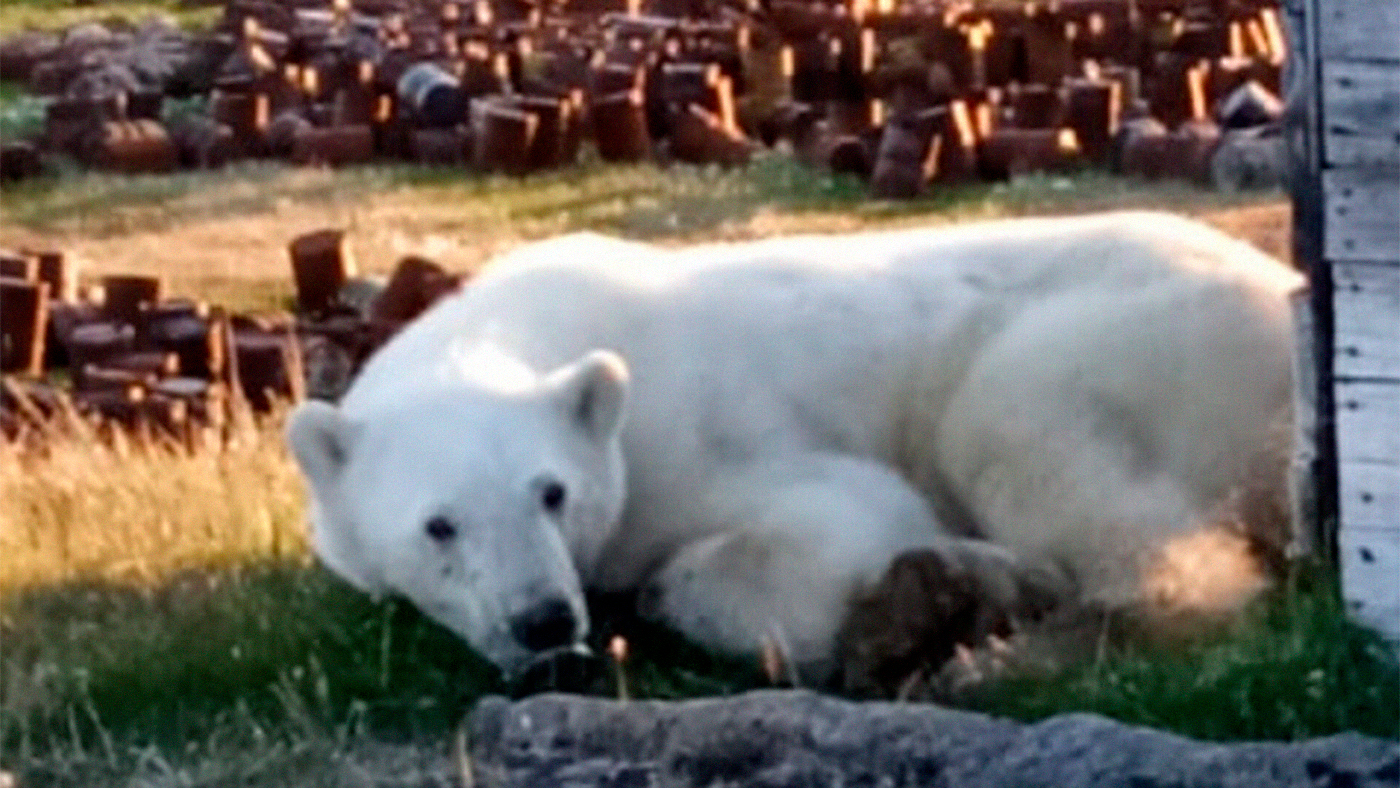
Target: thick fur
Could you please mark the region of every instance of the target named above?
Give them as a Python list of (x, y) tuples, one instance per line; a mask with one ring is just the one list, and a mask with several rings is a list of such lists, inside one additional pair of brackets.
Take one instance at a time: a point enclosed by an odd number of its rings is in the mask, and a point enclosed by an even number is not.
[[(580, 234), (526, 246), (493, 263), (465, 290), (434, 307), (375, 355), (338, 406), (310, 402), (293, 413), (287, 434), (314, 493), (314, 545), (326, 564), (368, 592), (401, 592), (509, 671), (535, 656), (512, 637), (508, 620), (545, 597), (563, 597), (584, 623), (583, 590), (645, 590), (646, 611), (705, 645), (745, 653), (774, 637), (806, 667), (826, 664), (851, 600), (906, 550), (933, 549), (982, 575), (976, 587), (1013, 595), (1023, 570), (1056, 576), (1065, 592), (1113, 604), (1139, 600), (1166, 543), (1222, 521), (1222, 508), (1248, 483), (1284, 495), (1280, 424), (1286, 435), (1292, 384), (1288, 293), (1302, 284), (1297, 274), (1245, 244), (1171, 214), (1117, 214), (825, 237), (797, 237), (672, 249)], [(562, 513), (542, 510), (536, 492), (553, 479), (569, 491)], [(445, 542), (424, 535), (424, 522), (435, 516), (455, 523), (455, 537)], [(1276, 543), (1287, 534), (1246, 523), (1245, 535)]]

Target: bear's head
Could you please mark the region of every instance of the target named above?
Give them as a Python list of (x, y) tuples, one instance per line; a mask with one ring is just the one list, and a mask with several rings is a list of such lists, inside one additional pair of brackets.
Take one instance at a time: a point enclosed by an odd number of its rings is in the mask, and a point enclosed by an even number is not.
[(398, 593), (452, 631), (509, 674), (518, 674), (537, 660), (582, 643), (589, 625), (579, 568), (593, 566), (620, 518), (624, 495), (624, 467), (619, 436), (628, 386), (626, 367), (615, 353), (600, 350), (519, 386), (502, 389), (467, 383), (445, 386), (355, 415), (326, 402), (308, 401), (292, 412), (287, 427), (287, 441), (310, 486), (313, 547), (325, 565), (368, 594)]

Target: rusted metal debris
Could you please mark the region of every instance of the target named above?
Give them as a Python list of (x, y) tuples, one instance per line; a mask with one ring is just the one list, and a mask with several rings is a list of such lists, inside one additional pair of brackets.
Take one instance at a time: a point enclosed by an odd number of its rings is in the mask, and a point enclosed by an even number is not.
[(264, 414), (305, 396), (337, 399), (371, 352), (442, 296), (455, 291), (465, 279), (420, 256), (403, 257), (385, 283), (359, 277), (344, 230), (329, 228), (297, 236), (289, 244), (290, 272), (298, 293), (294, 313), (240, 314), (191, 299), (167, 297), (161, 278), (113, 274), (91, 280), (79, 295), (73, 263), (62, 251), (0, 251), (0, 346), (3, 350), (4, 393), (0, 398), (0, 431), (6, 438), (43, 433), (38, 427), (67, 413), (91, 419), (103, 427), (143, 430), (190, 442), (230, 424), (233, 407)]
[[(543, 6), (518, 0), (309, 0), (290, 5), (264, 0), (231, 0), (211, 33), (183, 38), (165, 29), (115, 33), (89, 26), (61, 37), (24, 34), (0, 43), (0, 71), (52, 96), (38, 151), (64, 152), (98, 167), (134, 173), (219, 164), (241, 157), (282, 157), (298, 163), (333, 166), (396, 159), (515, 174), (571, 165), (587, 137), (605, 162), (673, 160), (741, 165), (760, 144), (785, 145), (801, 159), (868, 177), (879, 197), (914, 197), (933, 183), (1090, 164), (1144, 176), (1208, 180), (1217, 135), (1198, 133), (1204, 124), (1251, 127), (1275, 122), (1283, 45), (1276, 2), (1261, 0), (1058, 0), (955, 2), (948, 0), (568, 0)], [(1150, 139), (1129, 155), (1124, 120), (1142, 117), (1157, 119), (1170, 139)], [(206, 114), (161, 121), (164, 99), (192, 94), (207, 97)], [(35, 167), (26, 149), (8, 150), (4, 177), (26, 177)], [(1172, 163), (1156, 151), (1191, 147), (1194, 155)], [(117, 65), (137, 76), (116, 78)]]

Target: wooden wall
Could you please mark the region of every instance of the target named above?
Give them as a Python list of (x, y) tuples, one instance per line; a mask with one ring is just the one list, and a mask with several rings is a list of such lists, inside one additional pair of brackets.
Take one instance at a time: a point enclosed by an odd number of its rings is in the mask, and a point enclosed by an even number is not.
[[(1400, 3), (1395, 0), (1308, 0), (1306, 35), (1313, 36), (1310, 80), (1319, 87), (1311, 95), (1315, 198), (1320, 201), (1320, 263), (1311, 270), (1331, 276), (1323, 292), (1330, 293), (1330, 372), (1331, 403), (1336, 446), (1336, 546), (1347, 604), (1355, 618), (1400, 641)], [(1295, 192), (1295, 199), (1308, 199), (1307, 192)]]

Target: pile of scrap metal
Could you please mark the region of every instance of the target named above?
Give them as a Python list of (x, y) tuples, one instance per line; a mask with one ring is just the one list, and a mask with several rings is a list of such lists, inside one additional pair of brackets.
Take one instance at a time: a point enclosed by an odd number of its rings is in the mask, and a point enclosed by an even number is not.
[(456, 289), (463, 280), (420, 256), (403, 257), (386, 283), (357, 275), (343, 231), (323, 230), (297, 237), (288, 247), (297, 290), (297, 313), (242, 314), (189, 299), (165, 297), (163, 281), (157, 277), (122, 275), (96, 277), (79, 287), (76, 261), (62, 251), (0, 251), (0, 367), (4, 374), (0, 395), (0, 435), (10, 439), (42, 438), (53, 424), (71, 417), (95, 423), (103, 430), (117, 428), (154, 434), (193, 445), (224, 434), (236, 413), (269, 413), (281, 404), (307, 396), (335, 399), (371, 352), (436, 299)]
[(879, 197), (911, 197), (934, 183), (1094, 165), (1151, 178), (1176, 177), (1237, 187), (1269, 182), (1256, 158), (1275, 150), (1279, 73), (1285, 53), (1276, 0), (841, 0), (565, 0), (543, 6), (520, 0), (230, 0), (213, 32), (195, 37), (154, 21), (122, 34), (87, 24), (62, 36), (27, 33), (0, 43), (0, 78), (22, 80), (47, 99), (43, 129), (28, 140), (5, 141), (0, 173), (13, 179), (40, 172), (46, 153), (65, 153), (93, 166), (134, 173), (216, 165), (241, 157), (270, 157), (329, 165), (404, 160), (518, 174), (573, 164), (587, 141), (605, 162), (654, 160), (741, 165), (762, 145), (787, 148), (803, 160), (866, 177)]

